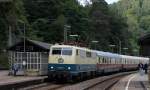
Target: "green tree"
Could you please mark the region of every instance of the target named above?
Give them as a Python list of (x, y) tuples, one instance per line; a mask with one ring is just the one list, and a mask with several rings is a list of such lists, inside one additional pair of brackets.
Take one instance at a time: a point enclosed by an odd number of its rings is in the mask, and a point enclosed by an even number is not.
[(91, 38), (91, 42), (93, 40), (98, 40), (99, 42), (98, 48), (102, 50), (108, 50), (108, 47), (105, 47), (109, 45), (110, 30), (109, 19), (109, 11), (107, 3), (103, 0), (96, 0), (98, 1), (93, 1), (92, 4), (89, 15), (90, 20), (91, 19), (90, 23), (91, 25), (90, 29), (91, 35), (90, 33)]
[[(87, 17), (88, 13), (87, 15), (88, 12), (85, 12), (86, 9), (77, 2), (79, 1), (73, 0), (45, 0), (38, 2), (40, 1), (30, 0), (24, 0), (24, 5), (26, 12), (27, 17), (31, 25), (31, 30), (30, 30), (32, 34), (37, 35), (35, 36), (40, 38), (44, 39), (42, 40), (47, 42), (54, 43), (63, 42), (63, 33), (64, 25), (67, 24), (71, 26), (71, 30), (68, 33), (70, 32), (70, 34), (78, 34), (81, 36), (80, 34), (84, 34), (82, 32), (82, 30), (86, 30), (86, 26), (85, 26), (88, 21), (82, 20), (82, 18)], [(32, 36), (29, 37), (33, 38)], [(57, 38), (56, 36), (57, 34)], [(82, 38), (84, 37), (80, 37)]]
[(125, 19), (128, 25), (128, 30), (131, 34), (129, 41), (130, 41), (131, 45), (132, 48), (134, 49), (138, 49), (138, 47), (137, 43), (139, 38), (149, 32), (149, 17), (150, 5), (149, 7), (150, 1), (148, 0), (120, 0), (119, 2), (114, 4), (110, 5), (112, 11)]

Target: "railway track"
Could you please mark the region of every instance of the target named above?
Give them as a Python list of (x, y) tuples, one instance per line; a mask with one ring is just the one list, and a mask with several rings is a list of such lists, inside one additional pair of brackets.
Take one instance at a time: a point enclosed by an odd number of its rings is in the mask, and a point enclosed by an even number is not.
[(120, 79), (124, 77), (125, 76), (118, 76), (120, 77), (115, 77), (109, 78), (105, 80), (92, 85), (93, 86), (90, 86), (83, 90), (111, 90), (111, 89)]
[(44, 83), (36, 85), (28, 86), (30, 87), (21, 88), (18, 90), (56, 90), (60, 88), (65, 87), (71, 84), (65, 84), (67, 83), (62, 84), (58, 84), (54, 82), (49, 83), (45, 82), (47, 83)]
[(116, 84), (119, 80), (127, 75), (132, 74), (130, 73), (135, 73), (133, 72), (126, 72), (124, 73), (123, 73), (112, 75), (100, 77), (94, 79), (88, 80), (82, 82), (76, 83), (78, 84), (75, 84), (65, 87), (57, 89), (58, 90), (109, 90), (113, 87), (112, 86)]
[(124, 72), (126, 73), (122, 73), (106, 76), (104, 76), (88, 80), (72, 84), (68, 83), (63, 83), (59, 84), (55, 82), (45, 83), (40, 84), (27, 87), (19, 89), (22, 90), (110, 90), (112, 87), (113, 86), (122, 78), (125, 76), (130, 74), (134, 72)]

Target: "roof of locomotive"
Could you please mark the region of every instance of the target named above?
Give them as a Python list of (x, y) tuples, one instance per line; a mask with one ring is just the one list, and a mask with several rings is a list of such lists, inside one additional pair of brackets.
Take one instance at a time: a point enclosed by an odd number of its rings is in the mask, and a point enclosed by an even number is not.
[(50, 47), (54, 48), (52, 47), (54, 47), (67, 48), (67, 47), (70, 48), (75, 48), (81, 50), (92, 51), (90, 52), (95, 51), (90, 49), (89, 49), (85, 47), (81, 47), (68, 45), (54, 45)]

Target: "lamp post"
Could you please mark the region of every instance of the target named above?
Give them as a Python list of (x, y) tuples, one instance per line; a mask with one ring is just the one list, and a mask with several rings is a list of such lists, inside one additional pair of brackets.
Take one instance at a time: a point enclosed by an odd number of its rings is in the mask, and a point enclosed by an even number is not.
[(9, 31), (8, 44), (9, 48), (12, 44), (12, 28), (13, 27), (9, 26)]
[(129, 49), (125, 47), (122, 49), (124, 50), (124, 54), (127, 54), (126, 51), (127, 50)]
[(75, 34), (73, 35), (68, 35), (71, 37), (78, 37), (80, 35)]
[(95, 44), (94, 50), (95, 49), (96, 51), (96, 44), (100, 41), (92, 40), (94, 41), (90, 41)]
[[(79, 41), (79, 35), (75, 34), (73, 35), (69, 35), (69, 36), (74, 38), (75, 36), (75, 39), (77, 39), (77, 37)], [(78, 41), (75, 40), (75, 41), (76, 42)]]
[[(25, 29), (25, 23), (23, 21), (19, 20), (18, 19), (19, 26), (19, 30), (22, 32), (23, 32), (24, 45), (23, 47), (25, 48), (23, 50), (25, 54), (26, 44), (25, 46), (26, 42), (25, 43), (26, 35), (26, 29), (25, 31), (26, 27)], [(24, 25), (19, 25), (21, 24), (22, 24)], [(23, 26), (23, 27), (22, 28), (22, 26)], [(20, 27), (21, 27), (21, 28), (20, 29)]]
[(24, 38), (23, 42), (24, 46), (23, 44), (23, 51), (24, 53), (23, 52), (24, 56), (24, 61), (23, 59), (22, 63), (24, 74), (25, 75), (26, 66), (25, 68), (27, 60), (26, 59), (26, 40), (25, 42), (26, 38), (26, 29), (25, 31), (26, 27), (25, 29), (25, 23), (23, 21), (19, 20), (18, 23), (20, 24), (24, 24), (20, 26), (24, 26), (20, 28), (20, 27), (19, 25), (19, 29), (22, 33), (23, 31), (23, 40)]
[(115, 40), (116, 38), (118, 42), (118, 46), (119, 54), (121, 54), (121, 49), (122, 45), (121, 44), (121, 40), (119, 38), (115, 36), (113, 39)]
[(119, 42), (119, 54), (121, 54), (121, 48), (122, 44), (121, 46), (121, 41), (117, 36), (117, 38)]
[(138, 50), (136, 49), (133, 50), (135, 56), (139, 56)]
[(69, 25), (64, 25), (64, 43), (67, 43), (68, 41), (68, 30), (70, 30), (71, 26)]
[(112, 49), (111, 51), (113, 52), (113, 49), (116, 45), (111, 44), (111, 45), (108, 46)]

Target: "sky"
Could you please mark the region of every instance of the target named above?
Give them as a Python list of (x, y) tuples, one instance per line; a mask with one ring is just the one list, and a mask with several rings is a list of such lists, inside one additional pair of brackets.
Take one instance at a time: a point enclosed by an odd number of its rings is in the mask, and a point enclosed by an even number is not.
[[(111, 4), (118, 1), (120, 0), (104, 0), (109, 4)], [(86, 0), (77, 0), (83, 5), (84, 5), (84, 3)], [(89, 0), (87, 0), (87, 1), (91, 1)]]
[(119, 0), (104, 0), (109, 4), (111, 4), (118, 1)]

